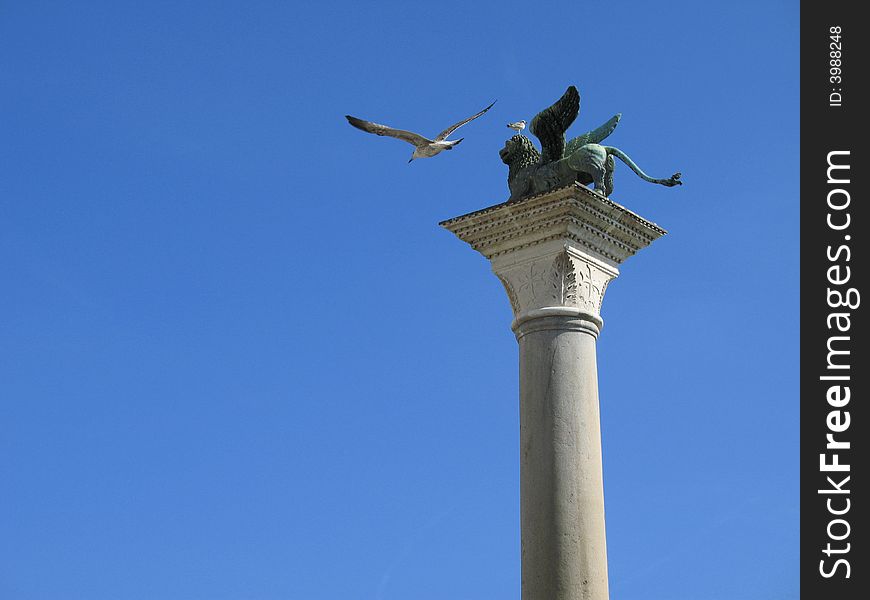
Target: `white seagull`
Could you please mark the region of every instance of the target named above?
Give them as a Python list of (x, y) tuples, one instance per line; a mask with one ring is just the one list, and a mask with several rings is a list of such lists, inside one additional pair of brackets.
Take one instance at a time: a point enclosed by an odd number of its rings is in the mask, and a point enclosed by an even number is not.
[(521, 120), (519, 121), (507, 124), (507, 127), (512, 129), (519, 133), (526, 127), (526, 120)]
[(396, 129), (383, 125), (367, 121), (349, 115), (345, 117), (351, 125), (366, 132), (378, 135), (398, 138), (416, 146), (409, 163), (417, 158), (433, 157), (444, 150), (449, 150), (461, 142), (464, 138), (456, 140), (445, 140), (451, 133), (465, 124), (479, 117), (489, 110), (496, 103), (494, 102), (486, 108), (474, 115), (452, 125), (443, 131), (433, 140), (416, 133), (404, 130)]

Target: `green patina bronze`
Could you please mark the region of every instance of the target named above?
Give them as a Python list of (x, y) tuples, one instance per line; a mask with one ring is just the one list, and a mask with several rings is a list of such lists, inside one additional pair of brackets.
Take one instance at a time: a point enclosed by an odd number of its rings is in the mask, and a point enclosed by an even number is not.
[(682, 184), (679, 172), (666, 179), (650, 178), (623, 152), (617, 148), (600, 144), (616, 127), (622, 115), (617, 114), (600, 127), (566, 142), (565, 133), (578, 115), (580, 98), (577, 88), (571, 85), (558, 101), (534, 117), (529, 129), (541, 142), (542, 152), (538, 151), (530, 139), (520, 134), (511, 137), (500, 152), (501, 160), (509, 166), (508, 183), (511, 194), (509, 201), (515, 201), (526, 197), (543, 193), (578, 182), (585, 185), (594, 184), (594, 190), (607, 197), (613, 190), (614, 155), (626, 163), (636, 174), (646, 181), (670, 187)]

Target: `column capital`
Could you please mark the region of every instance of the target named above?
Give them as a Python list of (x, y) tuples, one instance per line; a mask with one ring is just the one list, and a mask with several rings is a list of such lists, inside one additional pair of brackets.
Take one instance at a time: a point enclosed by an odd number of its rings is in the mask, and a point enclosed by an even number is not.
[(452, 232), (490, 260), (494, 272), (505, 286), (514, 314), (513, 330), (532, 318), (558, 316), (586, 319), (595, 324), (595, 331), (601, 326), (600, 307), (607, 284), (620, 273), (617, 266), (667, 232), (663, 229), (599, 194), (579, 184), (573, 185), (516, 202), (507, 202), (444, 221), (440, 225)]

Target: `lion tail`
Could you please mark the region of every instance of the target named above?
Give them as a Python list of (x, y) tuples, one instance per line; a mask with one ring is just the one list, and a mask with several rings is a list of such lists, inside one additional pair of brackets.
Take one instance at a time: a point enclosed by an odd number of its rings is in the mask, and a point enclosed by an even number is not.
[(646, 181), (670, 187), (682, 184), (681, 177), (681, 173), (676, 173), (669, 178), (663, 179), (652, 178), (643, 172), (630, 157), (616, 147), (604, 146), (608, 156), (608, 161), (607, 168), (610, 173), (610, 182), (608, 187), (612, 189), (612, 155), (617, 157), (627, 165), (640, 177)]

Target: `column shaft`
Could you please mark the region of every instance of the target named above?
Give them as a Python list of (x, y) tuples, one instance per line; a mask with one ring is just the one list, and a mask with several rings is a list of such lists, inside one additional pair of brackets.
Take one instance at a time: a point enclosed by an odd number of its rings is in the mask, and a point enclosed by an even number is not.
[(597, 324), (565, 315), (529, 320), (517, 327), (520, 361), (522, 600), (608, 600), (608, 587), (596, 351)]

